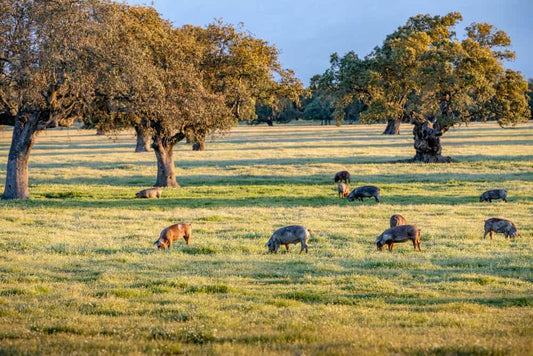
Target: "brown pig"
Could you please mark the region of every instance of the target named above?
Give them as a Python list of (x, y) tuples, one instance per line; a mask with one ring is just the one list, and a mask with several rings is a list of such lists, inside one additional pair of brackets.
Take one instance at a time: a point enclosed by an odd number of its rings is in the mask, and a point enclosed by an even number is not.
[(405, 219), (402, 215), (396, 214), (394, 215), (392, 215), (390, 219), (390, 227), (405, 225), (407, 224)]
[(350, 181), (350, 173), (347, 171), (340, 171), (335, 174), (334, 181), (335, 183), (344, 181), (344, 183), (349, 183)]
[(484, 240), (488, 232), (492, 240), (494, 232), (500, 233), (504, 233), (506, 240), (508, 237), (513, 238), (511, 237), (521, 236), (515, 224), (511, 221), (506, 219), (496, 218), (491, 218), (486, 220), (484, 225), (485, 231), (483, 238)]
[(192, 234), (191, 229), (191, 223), (179, 223), (170, 226), (162, 230), (158, 239), (154, 244), (160, 249), (171, 248), (172, 246), (172, 242), (177, 240), (182, 237), (183, 237), (188, 246)]
[(344, 183), (338, 183), (337, 192), (338, 190), (339, 198), (346, 197), (349, 195), (349, 190), (348, 186)]
[(162, 191), (160, 187), (153, 187), (155, 188), (150, 188), (142, 190), (136, 193), (136, 198), (156, 198), (154, 197), (160, 198), (162, 193)]
[(420, 229), (413, 225), (403, 225), (399, 226), (392, 227), (386, 230), (378, 237), (374, 243), (377, 245), (377, 249), (381, 251), (384, 245), (388, 245), (389, 251), (393, 252), (393, 247), (395, 242), (404, 242), (408, 240), (412, 240), (415, 251), (418, 247), (419, 252), (421, 247), (420, 238)]

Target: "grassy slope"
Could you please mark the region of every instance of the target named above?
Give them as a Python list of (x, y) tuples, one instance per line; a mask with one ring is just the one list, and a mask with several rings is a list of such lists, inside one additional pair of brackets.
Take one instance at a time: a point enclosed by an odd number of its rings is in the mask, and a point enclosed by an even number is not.
[[(533, 127), (531, 123), (506, 131), (493, 124), (476, 124), (451, 131), (443, 138), (444, 151), (459, 161), (448, 165), (389, 163), (412, 156), (412, 138), (407, 125), (401, 137), (383, 137), (378, 126), (321, 127), (317, 126), (239, 127), (230, 135), (208, 143), (206, 152), (193, 152), (183, 144), (175, 149), (178, 179), (183, 189), (165, 190), (161, 200), (134, 200), (135, 192), (155, 182), (155, 158), (153, 153), (134, 154), (134, 135), (123, 133), (111, 140), (88, 131), (51, 130), (43, 134), (32, 152), (30, 167), (30, 201), (0, 201), (0, 353), (207, 353), (352, 354), (356, 353), (447, 354), (529, 354), (533, 348), (533, 220)], [(372, 242), (388, 225), (389, 216), (399, 212), (422, 229), (422, 253), (413, 252), (410, 244), (398, 244), (393, 254), (376, 252)], [(291, 254), (267, 255), (264, 244), (277, 227), (297, 222), (314, 230), (308, 255), (298, 255), (299, 246), (293, 245)], [(345, 168), (352, 173), (351, 187), (373, 183), (382, 188), (382, 202), (353, 203), (336, 198), (333, 174)], [(152, 245), (162, 228), (178, 221), (193, 222), (193, 240), (187, 249), (181, 240), (171, 252), (156, 251)], [(508, 242), (499, 233), (494, 240), (481, 240), (484, 219), (494, 216), (508, 218), (516, 222), (523, 236)], [(507, 188), (510, 202), (478, 203), (478, 195), (490, 188)], [(10, 131), (0, 131), (0, 181), (3, 189)]]

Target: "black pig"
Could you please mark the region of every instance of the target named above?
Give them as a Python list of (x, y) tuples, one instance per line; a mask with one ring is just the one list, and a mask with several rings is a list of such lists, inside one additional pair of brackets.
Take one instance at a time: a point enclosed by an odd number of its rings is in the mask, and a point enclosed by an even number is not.
[(515, 224), (511, 221), (506, 219), (496, 218), (491, 218), (486, 220), (484, 225), (485, 231), (483, 238), (484, 240), (488, 232), (492, 240), (494, 232), (500, 233), (504, 233), (506, 240), (508, 237), (512, 237), (521, 236)]
[(479, 201), (481, 202), (486, 201), (491, 202), (493, 198), (494, 199), (501, 199), (505, 202), (507, 202), (506, 197), (507, 199), (507, 191), (503, 189), (496, 189), (492, 190), (489, 190), (485, 192), (480, 196)]
[(355, 189), (348, 195), (348, 200), (351, 201), (358, 200), (363, 201), (364, 196), (365, 197), (374, 197), (377, 203), (378, 201), (379, 203), (379, 198), (380, 190), (378, 187), (369, 185), (367, 186), (362, 186)]
[(412, 240), (415, 251), (418, 248), (419, 251), (421, 251), (420, 234), (420, 229), (413, 225), (402, 225), (400, 226), (392, 227), (386, 230), (378, 237), (374, 243), (379, 251), (382, 251), (384, 245), (388, 245), (388, 249), (392, 252), (393, 248), (395, 242), (404, 242), (408, 240)]

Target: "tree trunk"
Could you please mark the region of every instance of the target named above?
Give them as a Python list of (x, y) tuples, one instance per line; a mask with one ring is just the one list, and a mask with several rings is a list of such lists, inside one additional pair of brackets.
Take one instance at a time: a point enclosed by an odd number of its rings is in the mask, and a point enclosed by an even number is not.
[(450, 157), (441, 155), (442, 149), (440, 142), (440, 136), (447, 130), (434, 127), (430, 121), (427, 120), (423, 122), (415, 122), (413, 130), (414, 138), (414, 146), (416, 153), (412, 160), (414, 162), (437, 163), (448, 163), (452, 161)]
[(201, 141), (203, 142), (197, 142), (193, 144), (192, 149), (194, 151), (204, 151), (205, 147), (205, 141)]
[(157, 178), (156, 182), (154, 186), (159, 187), (180, 187), (176, 180), (175, 174), (175, 170), (173, 158), (173, 151), (174, 145), (164, 144), (161, 139), (153, 139), (152, 147), (156, 155), (158, 171), (157, 172)]
[(202, 132), (197, 132), (194, 138), (194, 142), (192, 148), (193, 151), (203, 151), (205, 148), (206, 133)]
[(382, 133), (385, 135), (399, 135), (400, 133), (400, 129), (401, 119), (389, 119), (387, 122), (387, 126), (384, 132)]
[(37, 130), (34, 124), (36, 121), (36, 117), (31, 117), (28, 121), (24, 123), (20, 120), (15, 123), (7, 164), (5, 188), (1, 199), (29, 199), (28, 178), (28, 165), (30, 152), (36, 137)]
[(135, 152), (148, 152), (149, 150), (150, 135), (146, 133), (145, 132), (141, 127), (137, 126), (135, 127), (136, 135), (136, 141), (137, 141), (136, 145)]

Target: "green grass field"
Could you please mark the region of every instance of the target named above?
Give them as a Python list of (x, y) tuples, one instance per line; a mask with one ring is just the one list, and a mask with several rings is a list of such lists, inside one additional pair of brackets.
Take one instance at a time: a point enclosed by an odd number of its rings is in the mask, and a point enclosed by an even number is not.
[[(154, 153), (134, 153), (134, 134), (122, 132), (113, 138), (96, 136), (93, 131), (59, 129), (43, 132), (30, 157), (30, 201), (0, 201), (0, 354), (197, 354), (366, 355), (370, 354), (449, 355), (532, 355), (533, 342), (533, 122), (512, 129), (502, 129), (493, 124), (474, 124), (449, 131), (442, 140), (444, 153), (458, 161), (443, 165), (395, 163), (413, 156), (411, 126), (404, 126), (400, 137), (383, 137), (383, 125), (330, 127), (313, 126), (237, 127), (228, 135), (208, 144), (205, 152), (192, 152), (186, 144), (176, 146), (175, 158), (180, 189), (165, 189), (160, 200), (134, 200), (134, 193), (155, 183), (156, 166)], [(377, 252), (373, 240), (388, 226), (390, 215), (399, 213), (422, 230), (422, 252), (415, 252), (410, 243), (396, 244), (394, 252)], [(302, 224), (314, 231), (308, 254), (298, 255), (299, 245), (293, 245), (291, 253), (268, 254), (264, 245), (274, 230), (288, 224)], [(333, 175), (344, 168), (352, 174), (351, 188), (369, 183), (381, 187), (382, 202), (352, 202), (337, 198)], [(193, 234), (189, 248), (180, 240), (171, 251), (157, 251), (153, 244), (164, 227), (179, 222), (192, 222)], [(499, 233), (493, 240), (482, 240), (484, 220), (492, 216), (514, 220), (523, 236), (508, 241)], [(0, 183), (3, 190), (11, 130), (0, 131)], [(507, 188), (509, 202), (478, 203), (479, 194), (493, 188)]]

